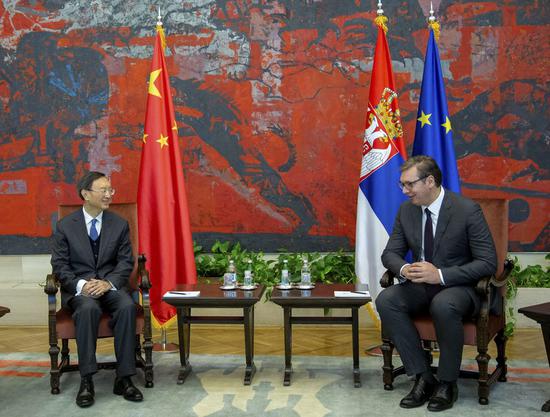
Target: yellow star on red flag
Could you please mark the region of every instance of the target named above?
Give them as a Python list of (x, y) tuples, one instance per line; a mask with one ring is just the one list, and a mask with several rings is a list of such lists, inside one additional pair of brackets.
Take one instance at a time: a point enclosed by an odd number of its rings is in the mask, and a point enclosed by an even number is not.
[(151, 72), (150, 75), (148, 93), (157, 97), (162, 98), (162, 97), (158, 89), (155, 84), (156, 79), (158, 78), (162, 70), (158, 69)]
[(163, 136), (163, 135), (161, 132), (159, 139), (155, 140), (160, 144), (161, 148), (161, 150), (164, 146), (168, 146), (168, 136)]

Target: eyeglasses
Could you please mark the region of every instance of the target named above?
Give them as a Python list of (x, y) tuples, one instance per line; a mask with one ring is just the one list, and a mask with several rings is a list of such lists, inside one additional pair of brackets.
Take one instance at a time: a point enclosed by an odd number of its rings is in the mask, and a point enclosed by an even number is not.
[(113, 188), (104, 188), (97, 190), (89, 189), (88, 191), (94, 192), (101, 193), (104, 195), (111, 195), (111, 196), (115, 194), (115, 189)]
[(417, 182), (427, 178), (429, 176), (424, 176), (413, 181), (407, 182), (400, 182), (398, 183), (399, 187), (401, 190), (406, 189), (411, 190), (414, 186), (415, 182), (416, 184)]

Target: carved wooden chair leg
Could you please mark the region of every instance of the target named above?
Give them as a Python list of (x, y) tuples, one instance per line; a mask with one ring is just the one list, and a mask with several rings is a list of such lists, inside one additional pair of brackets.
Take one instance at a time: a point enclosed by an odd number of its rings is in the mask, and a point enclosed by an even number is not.
[(60, 379), (59, 362), (58, 362), (60, 350), (56, 340), (55, 343), (50, 343), (50, 347), (49, 352), (51, 362), (50, 377), (51, 394), (60, 394), (59, 383)]
[(143, 348), (145, 356), (145, 365), (144, 369), (145, 375), (145, 387), (150, 388), (154, 386), (154, 381), (153, 367), (152, 356), (153, 346), (152, 337), (150, 329), (148, 331), (144, 331), (144, 337)]
[(135, 338), (135, 353), (137, 357), (141, 356), (142, 350), (141, 343), (141, 339), (139, 335), (136, 335)]
[(61, 360), (65, 367), (65, 365), (69, 365), (70, 363), (70, 354), (69, 343), (68, 339), (62, 339), (61, 359)]
[(501, 369), (501, 372), (498, 378), (498, 381), (503, 382), (507, 382), (507, 366), (506, 361), (507, 359), (505, 355), (505, 350), (508, 337), (504, 333), (504, 329), (499, 331), (495, 337), (495, 342), (497, 349), (497, 355), (496, 359), (497, 363), (497, 367)]
[(383, 356), (383, 374), (384, 390), (393, 390), (393, 380), (394, 378), (393, 373), (394, 367), (392, 363), (392, 356), (394, 347), (389, 339), (383, 339), (381, 349)]
[(490, 357), (487, 353), (487, 348), (484, 349), (478, 346), (478, 355), (476, 356), (476, 360), (478, 364), (479, 371), (478, 384), (478, 400), (480, 404), (484, 405), (488, 404), (489, 391), (488, 376), (488, 365)]

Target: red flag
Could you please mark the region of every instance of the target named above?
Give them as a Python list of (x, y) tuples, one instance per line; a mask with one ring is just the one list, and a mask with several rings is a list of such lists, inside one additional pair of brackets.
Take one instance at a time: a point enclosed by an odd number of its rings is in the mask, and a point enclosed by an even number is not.
[(145, 254), (152, 284), (150, 299), (153, 323), (160, 327), (165, 326), (169, 320), (175, 316), (175, 309), (162, 301), (162, 297), (165, 292), (173, 289), (177, 283), (196, 283), (196, 271), (183, 171), (178, 144), (178, 131), (174, 112), (169, 80), (164, 54), (164, 34), (161, 26), (158, 25), (149, 81), (138, 190), (138, 208), (139, 252)]

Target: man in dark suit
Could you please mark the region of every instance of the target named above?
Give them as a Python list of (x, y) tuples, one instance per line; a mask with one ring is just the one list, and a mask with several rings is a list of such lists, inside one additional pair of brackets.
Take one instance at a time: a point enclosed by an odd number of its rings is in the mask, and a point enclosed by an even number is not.
[(59, 277), (61, 284), (62, 304), (72, 310), (75, 324), (81, 382), (76, 402), (81, 408), (93, 405), (95, 394), (92, 375), (98, 371), (95, 354), (99, 323), (103, 311), (107, 312), (112, 318), (109, 324), (113, 328), (117, 369), (113, 392), (130, 401), (142, 401), (143, 395), (133, 384), (130, 377), (135, 374), (135, 339), (136, 307), (128, 292), (128, 280), (134, 266), (128, 223), (116, 214), (106, 211), (111, 203), (114, 191), (109, 180), (104, 174), (92, 171), (85, 174), (77, 184), (78, 194), (84, 203), (82, 208), (58, 221), (54, 235), (51, 263), (55, 274)]
[[(410, 393), (401, 400), (400, 406), (404, 408), (419, 407), (429, 400), (428, 411), (441, 411), (452, 407), (458, 393), (456, 382), (459, 372), (463, 347), (463, 318), (471, 316), (479, 309), (480, 302), (474, 288), (480, 278), (494, 274), (497, 266), (496, 251), (488, 225), (478, 204), (441, 187), (442, 174), (435, 161), (428, 156), (414, 156), (401, 166), (400, 186), (410, 200), (401, 205), (390, 238), (382, 255), (382, 263), (399, 278), (399, 283), (383, 290), (375, 300), (385, 334), (393, 341), (400, 355), (408, 375), (416, 377), (416, 381)], [(432, 374), (417, 331), (411, 318), (416, 314), (429, 312), (434, 322), (440, 353), (437, 379)], [(405, 255), (412, 251), (412, 263), (405, 261)]]

